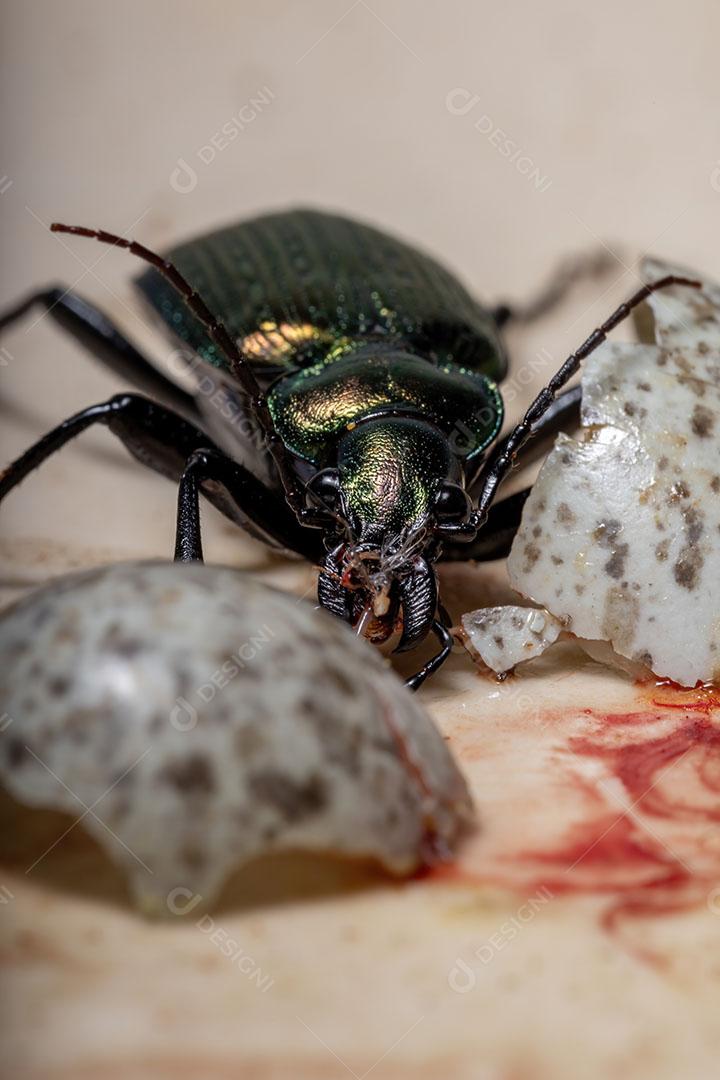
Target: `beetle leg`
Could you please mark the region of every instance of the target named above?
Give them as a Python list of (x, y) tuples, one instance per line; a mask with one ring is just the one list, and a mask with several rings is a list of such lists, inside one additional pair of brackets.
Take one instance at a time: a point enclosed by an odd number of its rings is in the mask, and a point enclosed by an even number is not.
[(176, 561), (203, 561), (199, 501), (199, 494), (206, 482), (210, 485), (204, 492), (221, 510), (224, 503), (237, 508), (242, 512), (244, 507), (250, 507), (256, 535), (260, 529), (276, 547), (281, 546), (302, 555), (311, 561), (318, 561), (321, 553), (316, 534), (301, 527), (280, 495), (263, 485), (253, 474), (216, 448), (203, 445), (190, 454), (183, 470), (178, 491), (176, 540), (174, 557)]
[[(507, 557), (520, 521), (524, 503), (530, 492), (529, 486), (490, 507), (487, 520), (478, 533), (471, 530), (467, 539), (463, 540), (460, 535), (455, 539), (450, 535), (443, 538), (441, 561), (489, 561)], [(521, 467), (527, 466), (547, 453), (553, 440), (560, 431), (576, 427), (580, 420), (581, 386), (577, 385), (559, 395), (544, 415), (533, 427), (532, 437), (519, 451), (516, 464)], [(483, 463), (476, 474), (468, 483), (467, 492), (472, 499), (480, 492), (489, 469), (487, 463)], [(509, 435), (495, 445), (495, 455), (502, 453)]]
[[(142, 463), (174, 481), (179, 481), (193, 452), (202, 448), (220, 458), (225, 458), (203, 431), (165, 407), (139, 395), (119, 394), (105, 402), (91, 406), (74, 415), (49, 432), (0, 473), (0, 501), (16, 487), (26, 476), (67, 443), (94, 424), (103, 424), (120, 439), (133, 456)], [(207, 495), (226, 516), (273, 546), (293, 551), (308, 559), (318, 559), (320, 546), (315, 539), (319, 534), (300, 527), (281, 494), (269, 489), (253, 474), (239, 464), (226, 459), (235, 480), (230, 497), (223, 491), (208, 491)]]
[(299, 519), (312, 524), (306, 513), (306, 491), (293, 470), (287, 449), (275, 429), (266, 400), (249, 362), (224, 324), (210, 311), (202, 297), (171, 262), (136, 241), (129, 240), (104, 230), (98, 230), (52, 222), (51, 231), (83, 236), (126, 250), (143, 260), (166, 278), (207, 332), (212, 341), (228, 360), (232, 371), (247, 396), (248, 409), (263, 437), (268, 450), (275, 464), (288, 504)]
[(487, 519), (489, 509), (500, 485), (512, 469), (521, 450), (532, 436), (535, 424), (540, 420), (554, 402), (558, 392), (580, 368), (581, 362), (599, 347), (614, 328), (630, 315), (633, 309), (655, 292), (671, 285), (684, 285), (696, 288), (702, 287), (699, 281), (676, 275), (667, 275), (656, 281), (646, 284), (621, 305), (597, 328), (588, 337), (576, 352), (570, 354), (558, 371), (536, 397), (526, 412), (522, 421), (510, 432), (499, 451), (494, 454), (485, 476), (477, 506), (469, 519), (470, 524), (479, 530)]
[(14, 323), (34, 307), (39, 307), (104, 365), (122, 378), (128, 380), (141, 391), (159, 399), (195, 420), (199, 414), (193, 397), (167, 378), (145, 358), (104, 313), (75, 293), (58, 285), (32, 293), (12, 309), (0, 315), (0, 332)]
[[(516, 466), (524, 468), (543, 457), (548, 453), (558, 433), (576, 428), (580, 422), (580, 411), (582, 396), (582, 389), (579, 384), (559, 394), (539, 420), (533, 424), (531, 438), (521, 447), (516, 458)], [(481, 462), (475, 474), (467, 481), (467, 492), (471, 499), (475, 499), (481, 491), (487, 474), (491, 467), (492, 461), (505, 450), (510, 433), (502, 438), (494, 445), (491, 459)]]
[(490, 561), (508, 557), (509, 553), (520, 522), (524, 505), (531, 491), (530, 486), (499, 501), (490, 507), (486, 521), (473, 540), (468, 543), (455, 543), (443, 542), (441, 561)]
[(405, 680), (405, 684), (410, 690), (414, 691), (418, 689), (430, 675), (434, 673), (448, 658), (452, 650), (454, 642), (447, 628), (439, 620), (434, 620), (431, 628), (441, 645), (440, 651), (434, 656), (417, 672)]
[(578, 281), (595, 279), (605, 274), (616, 261), (615, 256), (604, 248), (569, 257), (557, 266), (555, 271), (538, 294), (523, 304), (500, 304), (494, 308), (492, 313), (496, 323), (501, 328), (511, 323), (527, 323), (543, 317), (560, 304)]

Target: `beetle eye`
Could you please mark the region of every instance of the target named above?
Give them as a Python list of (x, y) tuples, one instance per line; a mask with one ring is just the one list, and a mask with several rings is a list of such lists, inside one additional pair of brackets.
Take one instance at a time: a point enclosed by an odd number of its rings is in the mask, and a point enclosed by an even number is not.
[(314, 475), (307, 484), (307, 490), (313, 494), (331, 510), (339, 509), (341, 502), (341, 496), (338, 471), (334, 469), (326, 469)]
[(438, 522), (452, 522), (464, 520), (470, 511), (470, 501), (464, 489), (458, 484), (447, 482), (441, 487), (435, 502), (435, 514)]

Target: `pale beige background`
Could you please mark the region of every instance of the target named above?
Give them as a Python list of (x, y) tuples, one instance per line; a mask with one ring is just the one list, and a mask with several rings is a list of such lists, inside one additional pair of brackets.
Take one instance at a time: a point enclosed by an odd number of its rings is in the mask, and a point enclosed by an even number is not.
[[(123, 254), (48, 234), (50, 219), (108, 227), (158, 246), (262, 209), (301, 202), (337, 208), (375, 220), (436, 252), (487, 298), (527, 297), (561, 256), (606, 243), (615, 255), (603, 280), (580, 288), (552, 318), (509, 336), (518, 371), (542, 356), (559, 361), (637, 282), (636, 259), (648, 250), (720, 276), (717, 221), (720, 209), (719, 6), (711, 0), (511, 3), (315, 0), (263, 4), (153, 0), (5, 0), (0, 34), (3, 128), (0, 166), (3, 306), (31, 287), (57, 281), (73, 285), (111, 312), (163, 364), (168, 351), (139, 316), (128, 283), (137, 267)], [(80, 828), (29, 876), (22, 842), (0, 877), (9, 932), (6, 950), (8, 1075), (47, 1079), (286, 1077), (454, 1077), (481, 1080), (556, 1080), (560, 1077), (711, 1080), (718, 1075), (718, 914), (710, 903), (671, 917), (631, 921), (622, 941), (602, 930), (603, 894), (557, 896), (514, 944), (485, 967), (472, 960), (521, 903), (512, 890), (415, 883), (401, 890), (352, 879), (361, 892), (344, 894), (314, 866), (308, 885), (267, 891), (261, 875), (243, 882), (246, 911), (227, 906), (217, 919), (275, 979), (273, 991), (262, 996), (193, 925), (157, 929), (133, 916), (114, 877), (82, 846)], [(464, 754), (491, 846), (479, 849), (480, 867), (498, 864), (538, 814), (549, 835), (583, 815), (553, 771), (576, 714), (540, 726), (528, 706), (639, 708), (633, 687), (564, 653), (504, 690), (481, 683), (458, 655), (423, 695)], [(132, 464), (105, 432), (91, 432), (34, 476), (2, 507), (2, 585), (7, 598), (59, 571), (116, 557), (170, 553), (175, 495), (170, 485)], [(123, 387), (96, 367), (46, 319), (32, 317), (3, 340), (0, 371), (1, 459), (10, 459), (58, 419)], [(262, 570), (300, 592), (313, 585), (310, 568), (273, 566), (263, 550), (207, 512), (207, 555)], [(454, 570), (444, 576), (453, 611), (488, 598), (486, 571)], [(463, 995), (448, 990), (448, 976), (458, 955), (475, 963), (476, 989)], [(246, 126), (208, 165), (198, 155), (240, 113)], [(184, 194), (170, 182), (181, 158), (192, 165), (198, 182)], [(497, 144), (509, 138), (520, 155), (514, 164)], [(62, 831), (47, 825), (37, 855)]]

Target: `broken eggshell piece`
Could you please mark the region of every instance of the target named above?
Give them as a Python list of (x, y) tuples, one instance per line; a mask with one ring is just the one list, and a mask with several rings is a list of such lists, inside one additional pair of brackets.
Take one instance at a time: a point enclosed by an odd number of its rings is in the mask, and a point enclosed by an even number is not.
[(40, 589), (2, 615), (0, 624), (0, 710), (12, 718), (0, 741), (0, 780), (19, 803), (83, 815), (82, 824), (127, 873), (135, 898), (146, 911), (164, 914), (174, 889), (212, 901), (230, 871), (256, 856), (279, 850), (306, 850), (375, 859), (395, 874), (405, 874), (450, 852), (473, 815), (467, 788), (442, 738), (422, 708), (373, 650), (334, 619), (237, 571), (198, 564), (128, 563), (72, 576)]
[[(522, 521), (507, 561), (512, 587), (549, 611), (577, 638), (606, 643), (624, 660), (685, 685), (720, 680), (720, 327), (720, 288), (706, 285), (701, 292), (679, 286), (651, 297), (659, 346), (606, 343), (586, 360), (583, 371), (582, 438), (574, 439), (561, 435), (542, 467), (523, 512)], [(647, 267), (655, 278), (669, 272), (671, 268), (656, 262)]]
[(701, 291), (676, 285), (651, 294), (647, 301), (652, 317), (652, 324), (655, 343), (667, 350), (697, 350), (706, 355), (710, 351), (720, 354), (720, 286), (691, 270), (647, 257), (642, 264), (643, 278), (648, 281), (656, 280), (670, 273), (702, 281)]
[(461, 621), (465, 637), (464, 642), (469, 651), (479, 657), (485, 665), (498, 674), (503, 674), (511, 670), (519, 663), (539, 655), (557, 640), (563, 629), (562, 624), (545, 610), (508, 605), (481, 609), (463, 615)]

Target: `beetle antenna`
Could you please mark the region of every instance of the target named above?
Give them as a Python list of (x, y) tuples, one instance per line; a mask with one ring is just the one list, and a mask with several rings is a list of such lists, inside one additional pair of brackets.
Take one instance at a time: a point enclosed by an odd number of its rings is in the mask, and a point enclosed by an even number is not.
[(49, 231), (87, 237), (109, 245), (124, 249), (149, 264), (167, 279), (205, 329), (213, 342), (229, 361), (233, 372), (247, 395), (249, 409), (264, 437), (268, 450), (276, 465), (288, 503), (302, 524), (307, 518), (304, 491), (291, 466), (287, 449), (275, 429), (264, 395), (248, 361), (240, 351), (223, 322), (212, 313), (200, 295), (190, 284), (173, 263), (139, 243), (109, 232), (53, 222)]
[(500, 485), (510, 472), (519, 451), (532, 435), (532, 427), (544, 414), (553, 402), (557, 393), (580, 368), (580, 364), (606, 340), (608, 333), (629, 316), (633, 309), (655, 292), (673, 285), (681, 285), (700, 289), (703, 285), (700, 281), (677, 275), (667, 275), (657, 280), (646, 284), (615, 310), (599, 327), (595, 329), (578, 349), (568, 357), (547, 385), (536, 397), (527, 410), (523, 419), (512, 431), (506, 440), (502, 451), (493, 462), (487, 474), (476, 508), (470, 516), (468, 524), (479, 530), (486, 521), (488, 512)]

